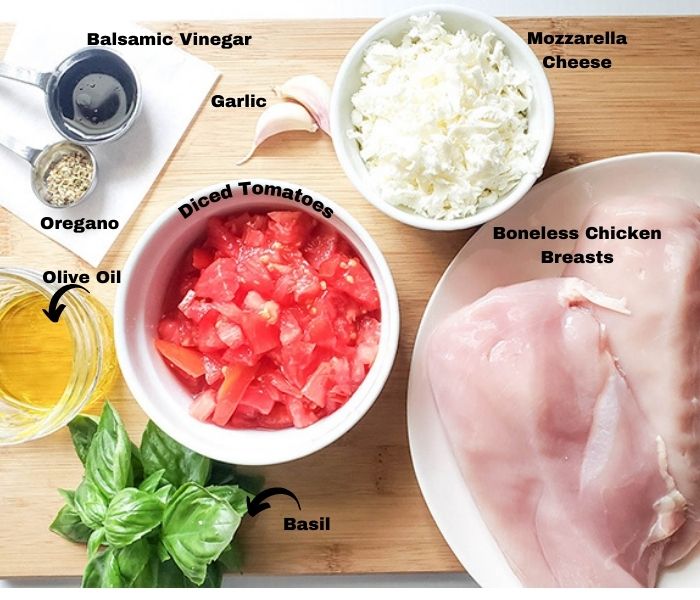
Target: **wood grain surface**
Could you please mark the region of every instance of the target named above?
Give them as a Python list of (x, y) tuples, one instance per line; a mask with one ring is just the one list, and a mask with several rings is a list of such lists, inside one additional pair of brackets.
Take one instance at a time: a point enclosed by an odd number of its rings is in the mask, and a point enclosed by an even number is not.
[[(395, 367), (383, 393), (361, 423), (331, 447), (294, 463), (262, 469), (268, 484), (289, 487), (301, 498), (306, 515), (331, 515), (333, 530), (326, 533), (282, 533), (281, 523), (286, 501), (273, 502), (273, 508), (242, 526), (247, 574), (286, 574), (460, 571), (461, 567), (439, 534), (423, 501), (411, 465), (406, 432), (405, 397), (409, 363), (414, 337), (423, 309), (441, 273), (468, 238), (469, 232), (441, 233), (419, 231), (390, 220), (362, 199), (343, 175), (328, 136), (297, 133), (284, 134), (265, 144), (247, 166), (235, 167), (235, 161), (247, 151), (260, 109), (215, 109), (205, 104), (134, 217), (126, 226), (101, 268), (120, 268), (144, 229), (176, 201), (216, 182), (259, 176), (302, 183), (349, 209), (376, 239), (392, 268), (400, 298), (402, 323), (400, 346)], [(545, 176), (588, 161), (628, 153), (665, 150), (700, 152), (700, 73), (696, 67), (700, 49), (700, 17), (683, 18), (627, 18), (505, 19), (516, 31), (593, 32), (611, 30), (628, 35), (628, 46), (566, 46), (555, 49), (567, 56), (610, 56), (615, 64), (611, 70), (548, 70), (556, 107), (556, 136)], [(67, 543), (47, 530), (62, 501), (55, 488), (74, 488), (83, 474), (65, 429), (47, 438), (17, 447), (0, 449), (0, 576), (80, 575), (85, 563), (85, 547)], [(222, 71), (215, 92), (227, 95), (270, 95), (270, 88), (294, 74), (315, 73), (331, 83), (346, 51), (373, 22), (365, 20), (216, 23), (150, 23), (151, 28), (163, 31), (194, 30), (204, 33), (235, 32), (254, 35), (252, 45), (231, 50), (195, 46), (189, 50)], [(4, 210), (0, 214), (0, 265), (93, 272), (87, 265)], [(139, 439), (146, 417), (120, 380), (112, 395), (133, 437)], [(91, 291), (111, 308), (115, 288), (92, 285)], [(0, 25), (0, 55), (10, 41), (12, 25)], [(547, 46), (533, 47), (540, 56), (554, 51)]]

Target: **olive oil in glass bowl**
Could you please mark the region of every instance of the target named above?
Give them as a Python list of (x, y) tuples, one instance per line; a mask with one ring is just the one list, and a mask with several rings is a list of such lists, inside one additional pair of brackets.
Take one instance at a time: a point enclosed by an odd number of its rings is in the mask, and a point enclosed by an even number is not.
[(62, 427), (89, 405), (102, 400), (112, 387), (118, 371), (113, 342), (111, 317), (105, 308), (90, 295), (79, 290), (72, 290), (62, 295), (60, 301), (65, 307), (58, 322), (53, 322), (43, 313), (57, 287), (44, 283), (39, 273), (22, 269), (0, 269), (0, 446), (16, 444), (43, 437)]

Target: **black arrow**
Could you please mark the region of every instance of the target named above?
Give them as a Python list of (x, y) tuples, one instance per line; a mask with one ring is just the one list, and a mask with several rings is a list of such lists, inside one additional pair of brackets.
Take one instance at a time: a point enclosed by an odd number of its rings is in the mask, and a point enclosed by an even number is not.
[(48, 310), (43, 309), (44, 314), (53, 322), (57, 323), (65, 307), (63, 304), (59, 305), (58, 303), (61, 296), (68, 291), (75, 288), (79, 288), (82, 289), (88, 293), (91, 293), (84, 287), (77, 284), (69, 284), (60, 288), (55, 292), (50, 301)]
[(275, 487), (264, 490), (255, 496), (252, 500), (248, 496), (247, 501), (248, 514), (253, 517), (264, 510), (270, 508), (270, 504), (263, 501), (275, 495), (286, 495), (294, 499), (300, 511), (301, 507), (298, 499), (294, 493), (285, 488), (279, 487)]

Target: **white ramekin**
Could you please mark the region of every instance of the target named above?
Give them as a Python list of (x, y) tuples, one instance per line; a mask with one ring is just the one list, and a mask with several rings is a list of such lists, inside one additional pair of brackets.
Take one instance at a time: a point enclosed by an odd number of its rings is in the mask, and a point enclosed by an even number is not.
[[(333, 142), (339, 161), (347, 176), (359, 192), (380, 211), (401, 222), (419, 228), (431, 230), (460, 230), (478, 226), (500, 215), (517, 203), (527, 192), (541, 174), (550, 152), (554, 130), (554, 108), (550, 86), (542, 65), (524, 40), (512, 29), (497, 19), (477, 11), (455, 5), (428, 5), (403, 11), (381, 21), (367, 31), (353, 46), (342, 63), (336, 78), (331, 99), (330, 120)], [(449, 220), (432, 219), (392, 205), (381, 199), (360, 156), (358, 143), (346, 134), (353, 129), (351, 120), (352, 108), (351, 98), (361, 85), (360, 69), (368, 45), (383, 38), (397, 44), (407, 31), (409, 16), (434, 12), (441, 15), (447, 29), (452, 32), (461, 29), (479, 34), (492, 31), (503, 41), (514, 65), (530, 74), (533, 96), (529, 127), (536, 135), (538, 142), (532, 157), (532, 168), (510, 192), (503, 196), (494, 204), (469, 217)]]
[[(397, 294), (391, 272), (381, 252), (366, 230), (344, 209), (321, 195), (299, 185), (273, 180), (251, 179), (252, 184), (273, 185), (298, 189), (333, 208), (333, 217), (325, 219), (312, 209), (294, 201), (276, 197), (243, 195), (236, 182), (230, 181), (233, 196), (196, 212), (185, 220), (176, 208), (180, 205), (222, 189), (227, 182), (198, 191), (169, 209), (145, 231), (122, 270), (123, 281), (117, 290), (114, 316), (116, 350), (122, 373), (132, 394), (149, 417), (161, 428), (180, 443), (206, 456), (229, 463), (244, 465), (264, 465), (280, 463), (300, 458), (331, 444), (357, 423), (378, 397), (393, 366), (398, 344), (400, 319)], [(333, 226), (354, 246), (375, 280), (380, 297), (381, 333), (377, 357), (363, 382), (346, 404), (333, 413), (304, 429), (264, 430), (233, 430), (198, 421), (187, 412), (192, 398), (161, 358), (154, 345), (166, 287), (176, 266), (186, 252), (204, 233), (207, 221), (210, 217), (246, 212), (262, 212), (286, 209), (305, 211)]]

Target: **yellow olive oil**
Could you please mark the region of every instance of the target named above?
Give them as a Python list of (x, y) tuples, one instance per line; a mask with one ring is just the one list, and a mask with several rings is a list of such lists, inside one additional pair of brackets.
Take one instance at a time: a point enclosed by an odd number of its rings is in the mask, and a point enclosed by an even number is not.
[(0, 316), (0, 387), (6, 400), (18, 407), (35, 410), (50, 409), (58, 403), (67, 387), (73, 370), (74, 354), (74, 343), (67, 323), (62, 319), (55, 323), (49, 320), (42, 311), (47, 305), (47, 298), (38, 292), (22, 296), (5, 306)]

